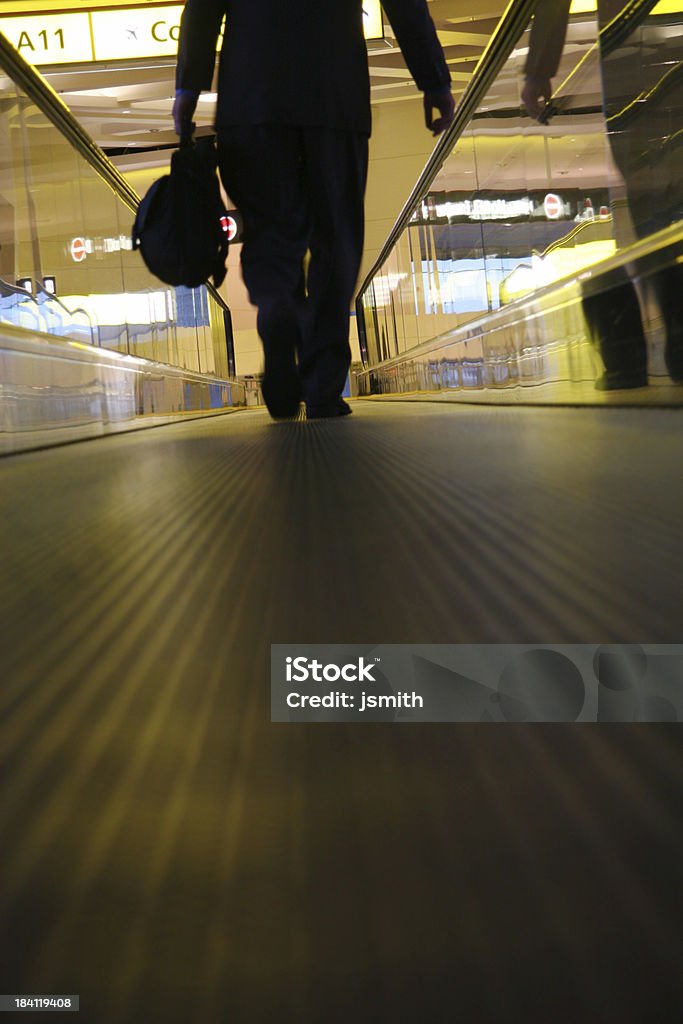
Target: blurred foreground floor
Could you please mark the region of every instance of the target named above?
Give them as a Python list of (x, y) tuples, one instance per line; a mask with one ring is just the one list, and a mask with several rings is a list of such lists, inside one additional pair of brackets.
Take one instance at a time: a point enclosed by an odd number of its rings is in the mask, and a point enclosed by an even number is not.
[(263, 413), (247, 412), (9, 458), (1, 462), (2, 800), (0, 807), (2, 923), (1, 993), (80, 993), (82, 1024), (363, 1021), (679, 1021), (683, 1002), (683, 899), (681, 892), (683, 737), (680, 726), (520, 726), (270, 725), (269, 718), (270, 643), (681, 642), (683, 546), (683, 413), (666, 411), (503, 409), (358, 403), (348, 421), (272, 424)]

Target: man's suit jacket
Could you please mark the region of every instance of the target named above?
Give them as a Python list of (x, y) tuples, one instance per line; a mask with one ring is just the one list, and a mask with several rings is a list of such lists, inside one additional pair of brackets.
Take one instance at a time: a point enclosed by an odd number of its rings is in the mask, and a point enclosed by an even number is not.
[[(369, 133), (371, 124), (369, 75), (362, 20), (362, 0), (187, 0), (181, 23), (176, 88), (199, 91), (212, 88), (216, 46), (223, 15), (226, 19), (218, 83), (217, 126), (273, 123), (306, 126), (323, 126)], [(421, 90), (448, 88), (451, 78), (425, 0), (384, 0), (384, 7), (414, 79)]]

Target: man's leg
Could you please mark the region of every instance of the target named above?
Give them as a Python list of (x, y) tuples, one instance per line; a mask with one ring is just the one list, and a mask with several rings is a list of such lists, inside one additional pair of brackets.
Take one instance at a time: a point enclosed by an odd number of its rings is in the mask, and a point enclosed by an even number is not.
[(350, 308), (361, 262), (364, 232), (364, 197), (367, 174), (368, 152), (368, 137), (354, 132), (310, 128), (303, 130), (305, 152), (306, 186), (311, 214), (310, 263), (308, 268), (305, 324), (299, 364), (308, 414), (314, 416), (338, 415), (345, 410), (340, 398), (350, 366), (349, 327)]
[(275, 125), (230, 127), (218, 131), (218, 150), (221, 179), (228, 194), (241, 213), (244, 224), (243, 246), (241, 259), (243, 276), (251, 301), (258, 309), (257, 328), (264, 347), (265, 363), (263, 395), (271, 415), (277, 418), (291, 417), (297, 412), (302, 395), (295, 357), (302, 345), (303, 285), (303, 258), (308, 247), (309, 225), (308, 203), (304, 185), (304, 169), (301, 133), (299, 129)]
[(646, 386), (648, 382), (646, 340), (642, 322), (640, 306), (634, 284), (623, 270), (620, 274), (621, 281), (606, 291), (595, 294), (585, 294), (582, 303), (591, 339), (599, 348), (606, 372), (596, 381), (596, 389), (601, 390), (626, 389)]

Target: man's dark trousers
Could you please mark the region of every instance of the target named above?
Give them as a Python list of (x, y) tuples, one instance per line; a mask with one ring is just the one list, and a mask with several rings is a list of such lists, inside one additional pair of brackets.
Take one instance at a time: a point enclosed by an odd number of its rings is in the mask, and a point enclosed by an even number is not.
[[(297, 351), (304, 398), (309, 409), (324, 408), (337, 402), (345, 384), (351, 357), (348, 337), (350, 306), (359, 272), (364, 236), (364, 199), (368, 158), (368, 137), (364, 134), (345, 130), (272, 124), (218, 128), (219, 167), (224, 187), (242, 215), (244, 226), (242, 257), (243, 276), (251, 301), (258, 309), (258, 330), (266, 352)], [(311, 257), (305, 269), (306, 253)]]

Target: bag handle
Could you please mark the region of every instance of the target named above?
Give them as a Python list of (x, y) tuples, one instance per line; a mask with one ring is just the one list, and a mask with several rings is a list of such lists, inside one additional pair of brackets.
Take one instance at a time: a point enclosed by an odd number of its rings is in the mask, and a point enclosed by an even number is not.
[(184, 125), (179, 137), (179, 144), (180, 148), (192, 148), (194, 145), (194, 140), (193, 136), (196, 128), (195, 122), (192, 122), (188, 125)]

